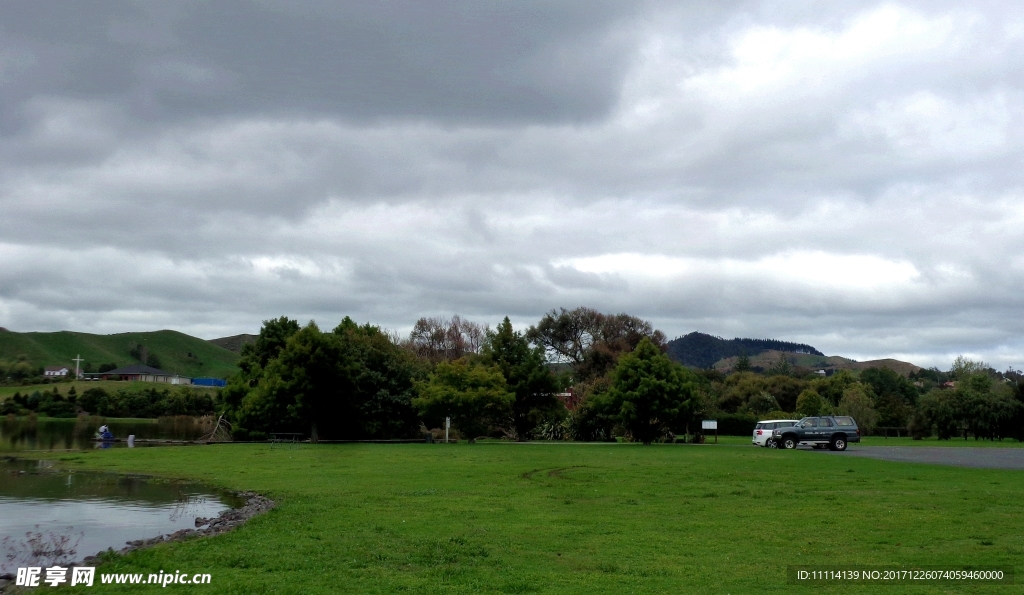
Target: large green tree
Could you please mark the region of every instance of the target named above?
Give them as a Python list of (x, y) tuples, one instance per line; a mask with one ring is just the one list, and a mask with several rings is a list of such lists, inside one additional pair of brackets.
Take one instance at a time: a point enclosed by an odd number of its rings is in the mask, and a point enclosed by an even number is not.
[(347, 397), (353, 392), (354, 363), (337, 335), (322, 333), (315, 323), (311, 322), (289, 338), (277, 357), (268, 362), (257, 388), (244, 399), (242, 410), (244, 423), (273, 430), (298, 429), (309, 432), (310, 439), (315, 442), (323, 431), (337, 435), (340, 428), (351, 429), (357, 408)]
[(859, 376), (859, 381), (869, 388), (868, 395), (874, 395), (874, 408), (878, 411), (879, 425), (889, 427), (899, 427), (906, 426), (920, 395), (919, 389), (907, 378), (887, 367), (864, 369)]
[[(296, 431), (310, 434), (311, 438), (343, 438), (348, 439), (409, 437), (417, 432), (419, 421), (411, 402), (415, 394), (415, 382), (424, 372), (413, 354), (395, 344), (377, 327), (370, 325), (359, 326), (347, 317), (332, 332), (324, 333), (312, 322), (288, 338), (283, 347), (261, 369), (255, 386), (246, 391), (235, 417), (242, 428), (260, 431)], [(246, 388), (236, 383), (234, 390)]]
[(571, 365), (576, 382), (587, 381), (604, 375), (612, 370), (621, 356), (632, 351), (645, 338), (652, 342), (662, 350), (666, 349), (666, 337), (661, 331), (654, 329), (650, 322), (624, 313), (616, 314), (604, 314), (590, 308), (579, 307), (572, 310), (562, 308), (558, 311), (552, 310), (526, 332), (526, 336), (532, 343), (543, 346), (548, 354), (557, 360)]
[(614, 371), (612, 383), (607, 397), (609, 405), (623, 427), (628, 430), (635, 440), (648, 444), (659, 438), (688, 415), (693, 406), (694, 391), (698, 383), (696, 375), (668, 358), (657, 345), (644, 337), (632, 352), (622, 357)]
[(826, 378), (817, 379), (811, 383), (810, 389), (824, 399), (826, 403), (832, 406), (837, 406), (841, 400), (847, 388), (858, 382), (856, 378), (849, 370), (840, 370), (830, 377)]
[(289, 338), (299, 332), (300, 328), (298, 321), (283, 316), (278, 318), (264, 321), (259, 334), (254, 342), (242, 346), (240, 367), (243, 371), (256, 367), (263, 368), (281, 352)]
[(826, 400), (813, 389), (809, 388), (801, 393), (797, 398), (795, 411), (798, 415), (805, 416), (819, 416), (827, 413), (830, 408)]
[[(221, 395), (222, 404), (228, 416), (234, 418), (240, 409), (243, 400), (257, 385), (267, 364), (278, 356), (289, 338), (300, 330), (300, 325), (296, 321), (283, 316), (279, 318), (264, 321), (259, 334), (254, 342), (242, 346), (239, 363), (239, 371), (231, 377)], [(99, 366), (101, 373), (107, 364)]]
[(370, 324), (358, 325), (347, 316), (332, 332), (340, 339), (354, 363), (351, 380), (354, 393), (352, 398), (357, 404), (359, 421), (357, 431), (363, 435), (378, 438), (408, 437), (416, 433), (420, 424), (418, 415), (411, 402), (416, 395), (416, 381), (426, 376), (426, 365), (411, 352), (397, 345), (392, 338), (378, 327)]
[(509, 418), (516, 395), (510, 391), (501, 370), (497, 366), (468, 362), (465, 358), (450, 362), (440, 362), (426, 382), (420, 385), (419, 396), (411, 401), (431, 426), (439, 425), (446, 417), (450, 417), (458, 432), (470, 442), (474, 442), (476, 437), (484, 435), (490, 426), (503, 424)]
[(838, 407), (838, 413), (853, 417), (859, 428), (865, 432), (869, 432), (877, 426), (878, 416), (868, 391), (862, 384), (858, 383), (846, 389)]
[(543, 347), (532, 347), (523, 334), (514, 331), (509, 319), (506, 316), (495, 332), (489, 333), (482, 350), (482, 361), (497, 367), (505, 378), (508, 388), (516, 397), (512, 405), (512, 421), (518, 441), (526, 441), (531, 431), (543, 420), (557, 417), (565, 408), (556, 396), (558, 387), (556, 378), (546, 364)]

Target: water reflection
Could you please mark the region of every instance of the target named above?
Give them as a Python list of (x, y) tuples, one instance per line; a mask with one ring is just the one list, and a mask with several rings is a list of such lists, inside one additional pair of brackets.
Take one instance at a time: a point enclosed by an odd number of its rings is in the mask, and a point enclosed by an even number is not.
[(187, 528), (193, 528), (197, 517), (214, 517), (227, 508), (243, 504), (239, 498), (195, 482), (184, 482), (115, 474), (74, 471), (55, 471), (37, 463), (9, 459), (0, 461), (0, 575), (34, 560), (38, 565), (83, 558), (108, 548), (120, 549), (128, 541), (149, 538)]
[(127, 443), (121, 442), (103, 444), (96, 441), (95, 436), (100, 425), (108, 425), (115, 438), (125, 440), (132, 434), (138, 439), (182, 440), (186, 441), (195, 440), (212, 429), (215, 420), (211, 418), (199, 418), (181, 416), (161, 418), (157, 420), (109, 421), (99, 417), (86, 417), (67, 419), (0, 418), (0, 452), (36, 450), (66, 450), (89, 449), (97, 447), (124, 447)]

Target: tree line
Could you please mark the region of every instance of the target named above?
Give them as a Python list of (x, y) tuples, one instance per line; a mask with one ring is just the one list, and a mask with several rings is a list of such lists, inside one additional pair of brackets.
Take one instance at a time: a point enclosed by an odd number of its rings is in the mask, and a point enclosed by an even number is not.
[(329, 331), (284, 317), (265, 321), (257, 339), (243, 348), (238, 372), (217, 398), (216, 406), (233, 421), (238, 439), (261, 439), (273, 432), (296, 432), (317, 440), (389, 439), (419, 437), (450, 419), (459, 436), (469, 440), (484, 436), (513, 439), (632, 440), (646, 443), (699, 433), (700, 419), (715, 418), (728, 433), (748, 434), (758, 419), (789, 418), (836, 413), (852, 415), (866, 432), (878, 427), (904, 428), (919, 437), (1023, 438), (1024, 400), (1020, 375), (1012, 370), (1000, 374), (984, 364), (960, 358), (949, 372), (925, 369), (905, 377), (887, 368), (839, 372), (825, 379), (793, 367), (783, 358), (769, 370), (759, 373), (743, 367), (744, 357), (731, 372), (685, 367), (669, 357), (665, 336), (645, 320), (626, 314), (605, 314), (589, 308), (551, 310), (527, 330), (515, 330), (507, 317), (494, 329), (459, 317), (419, 319), (407, 338), (346, 318)]
[[(563, 423), (571, 415), (565, 399), (569, 387), (590, 391), (599, 378), (608, 378), (609, 403), (617, 403), (619, 414), (603, 413), (641, 441), (687, 414), (692, 392), (683, 380), (696, 381), (696, 376), (664, 355), (665, 337), (647, 322), (628, 315), (607, 315), (585, 308), (550, 313), (526, 332), (514, 330), (507, 317), (495, 330), (460, 317), (419, 319), (408, 337), (399, 337), (371, 324), (358, 325), (347, 316), (336, 328), (325, 332), (312, 322), (304, 326), (286, 317), (265, 321), (257, 339), (243, 348), (238, 372), (221, 393), (220, 402), (234, 423), (238, 438), (261, 438), (272, 432), (298, 432), (315, 439), (383, 439), (421, 436), (424, 429), (440, 427), (449, 417), (459, 434), (470, 441), (481, 436), (502, 436), (521, 441), (542, 436), (539, 430)], [(657, 390), (637, 385), (639, 372), (660, 378)], [(621, 380), (616, 384), (614, 371), (621, 369)]]
[(108, 417), (156, 418), (164, 416), (200, 416), (213, 414), (216, 409), (214, 397), (208, 391), (198, 390), (183, 386), (174, 389), (136, 388), (129, 385), (112, 392), (100, 387), (87, 388), (79, 395), (74, 385), (62, 394), (55, 385), (51, 390), (37, 390), (23, 394), (18, 392), (0, 404), (0, 415), (26, 415), (34, 413), (59, 418), (72, 418), (81, 414)]

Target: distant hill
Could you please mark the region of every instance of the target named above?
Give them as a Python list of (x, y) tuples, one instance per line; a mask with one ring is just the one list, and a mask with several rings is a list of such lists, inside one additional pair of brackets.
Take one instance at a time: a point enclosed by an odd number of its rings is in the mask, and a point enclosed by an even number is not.
[(258, 335), (244, 334), (208, 340), (209, 342), (235, 353), (239, 353), (245, 344), (252, 343), (257, 339)]
[[(780, 354), (784, 354), (790, 365), (817, 370), (839, 370), (843, 369), (857, 371), (872, 368), (887, 367), (904, 376), (922, 369), (914, 364), (893, 359), (881, 359), (860, 362), (839, 356), (823, 356), (774, 350), (769, 350), (754, 356), (748, 356), (752, 368), (768, 370), (777, 364)], [(739, 357), (735, 356), (720, 360), (714, 364), (714, 368), (723, 371), (733, 370), (738, 361)]]
[(64, 365), (74, 370), (74, 359), (78, 354), (94, 369), (105, 363), (112, 363), (120, 367), (139, 362), (130, 352), (139, 345), (143, 345), (149, 353), (159, 357), (161, 370), (190, 377), (212, 377), (225, 378), (237, 370), (236, 366), (239, 356), (229, 350), (202, 339), (171, 330), (101, 335), (66, 331), (48, 333), (40, 332), (0, 332), (0, 360), (14, 361), (23, 355), (34, 366)]
[(668, 342), (668, 354), (677, 361), (685, 365), (703, 369), (714, 367), (716, 363), (722, 359), (747, 355), (749, 359), (770, 350), (812, 355), (824, 357), (822, 353), (809, 345), (768, 339), (747, 339), (735, 338), (730, 340), (698, 332), (693, 332)]

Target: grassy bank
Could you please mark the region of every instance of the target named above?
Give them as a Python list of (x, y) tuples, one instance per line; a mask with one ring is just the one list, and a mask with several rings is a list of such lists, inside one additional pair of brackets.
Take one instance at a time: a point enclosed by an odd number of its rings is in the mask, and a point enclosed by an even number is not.
[[(842, 459), (816, 452), (730, 447), (540, 444), (453, 445), (328, 445), (270, 449), (262, 444), (98, 451), (59, 457), (63, 465), (204, 479), (219, 486), (260, 491), (278, 500), (279, 508), (230, 534), (155, 547), (106, 563), (100, 572), (209, 572), (214, 582), (200, 589), (205, 593), (745, 593), (767, 591), (794, 593), (1019, 593), (1019, 587), (966, 585), (798, 586), (784, 584), (788, 564), (1022, 565), (1024, 557), (1020, 495), (1024, 490), (1024, 473), (903, 464), (857, 458)], [(91, 592), (157, 592), (158, 587), (96, 586)]]

